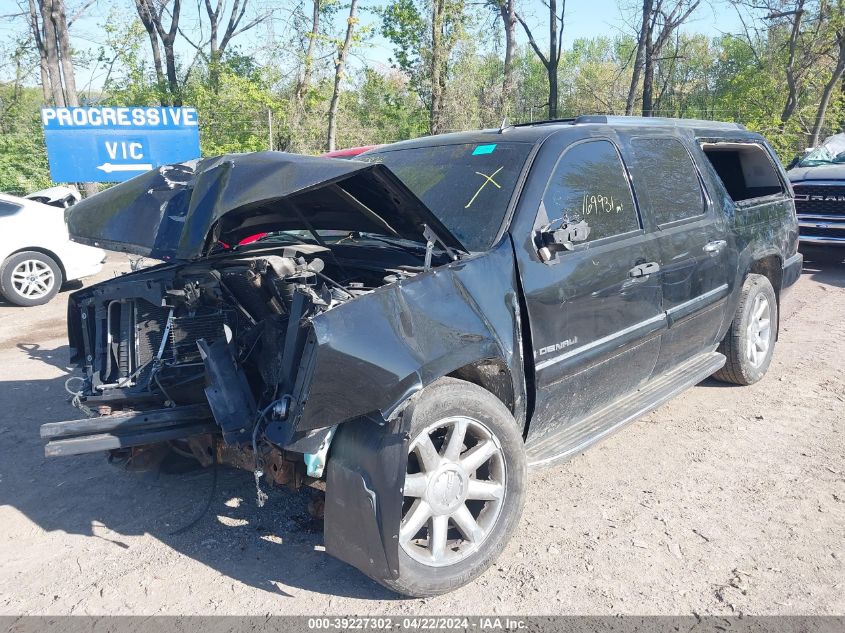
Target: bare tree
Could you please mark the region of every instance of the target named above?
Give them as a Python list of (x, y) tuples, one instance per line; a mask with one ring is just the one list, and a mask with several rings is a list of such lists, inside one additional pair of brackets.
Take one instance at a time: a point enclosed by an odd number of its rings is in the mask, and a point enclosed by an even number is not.
[(790, 33), (787, 42), (787, 62), (784, 68), (787, 86), (787, 98), (781, 114), (781, 127), (784, 127), (797, 107), (799, 86), (803, 76), (800, 64), (795, 63), (798, 56), (802, 21), (805, 12), (804, 8), (805, 0), (797, 0), (794, 10), (786, 11), (771, 12), (765, 19), (774, 20), (787, 17), (790, 21)]
[(347, 20), (347, 26), (345, 39), (338, 50), (338, 54), (335, 64), (335, 70), (334, 87), (328, 115), (328, 134), (327, 143), (328, 151), (335, 151), (336, 139), (336, 124), (340, 87), (344, 74), (346, 63), (353, 39), (354, 29), (358, 21), (357, 14), (357, 4), (358, 0), (351, 0), (349, 16)]
[(169, 101), (166, 90), (166, 84), (157, 31), (155, 24), (155, 20), (149, 3), (144, 2), (144, 0), (135, 0), (135, 7), (141, 21), (147, 33), (150, 43), (159, 95), (159, 100), (162, 105), (167, 105)]
[(270, 16), (269, 12), (263, 13), (246, 22), (243, 22), (250, 0), (234, 0), (221, 38), (220, 29), (221, 19), (225, 17), (226, 8), (223, 0), (217, 0), (216, 5), (212, 6), (211, 0), (204, 0), (205, 7), (210, 29), (208, 61), (212, 86), (216, 89), (219, 83), (219, 64), (229, 44), (234, 37), (251, 29), (260, 24)]
[[(42, 93), (46, 104), (52, 104), (58, 107), (79, 107), (71, 49), (68, 31), (70, 22), (67, 18), (64, 0), (28, 0), (28, 8), (30, 27), (39, 54), (40, 74), (42, 85)], [(97, 183), (81, 183), (86, 195), (92, 195), (98, 192)]]
[(33, 40), (39, 53), (40, 65), (40, 76), (43, 94), (44, 103), (50, 103), (53, 96), (49, 65), (47, 54), (46, 45), (42, 36), (42, 30), (38, 16), (38, 10), (34, 0), (28, 0), (29, 18), (30, 28), (33, 35)]
[(632, 77), (626, 101), (625, 114), (630, 116), (633, 112), (637, 90), (641, 76), (645, 51), (646, 41), (649, 36), (649, 27), (653, 10), (653, 0), (643, 0), (643, 4), (641, 14), (641, 24), (637, 42), (636, 51), (632, 73)]
[(513, 64), (516, 48), (516, 29), (517, 19), (515, 7), (515, 0), (489, 0), (489, 6), (502, 18), (505, 41), (505, 52), (503, 70), (503, 76), (501, 100), (501, 114), (506, 116), (513, 90), (514, 83), (513, 72)]
[(687, 20), (700, 4), (700, 0), (643, 0), (641, 16), (641, 23), (631, 81), (626, 102), (626, 114), (632, 114), (638, 85), (642, 76), (642, 116), (654, 116), (654, 80), (656, 68), (665, 47), (679, 27)]
[(317, 40), (319, 35), (321, 8), (321, 0), (312, 0), (312, 10), (311, 29), (308, 35), (308, 42), (303, 63), (303, 67), (302, 72), (297, 83), (296, 92), (297, 100), (301, 103), (310, 86), (313, 63)]
[[(757, 30), (755, 39), (765, 42), (780, 53), (769, 60), (757, 58), (762, 70), (767, 64), (782, 63), (783, 80), (786, 85), (786, 95), (780, 115), (780, 131), (784, 131), (799, 105), (800, 97), (806, 86), (808, 77), (817, 69), (822, 59), (838, 46), (834, 39), (826, 36), (825, 29), (833, 17), (841, 21), (841, 16), (831, 15), (829, 0), (732, 0), (738, 10), (743, 7), (752, 13), (766, 11), (763, 22), (762, 34)], [(753, 50), (752, 37), (745, 34)], [(842, 12), (842, 3), (837, 1), (838, 11)]]
[(818, 143), (832, 94), (838, 83), (842, 81), (843, 90), (845, 90), (845, 25), (842, 18), (845, 13), (843, 9), (843, 0), (838, 0), (837, 5), (840, 24), (835, 31), (836, 49), (837, 53), (835, 63), (830, 78), (825, 84), (817, 111), (809, 142), (810, 147), (815, 147)]
[(559, 15), (557, 8), (557, 0), (549, 0), (547, 5), (549, 10), (549, 52), (547, 56), (542, 52), (526, 22), (519, 13), (515, 13), (516, 18), (522, 26), (529, 40), (530, 45), (546, 70), (549, 88), (548, 105), (548, 119), (554, 119), (558, 117), (558, 69), (562, 52), (562, 39), (564, 27), (566, 0), (562, 1)]
[[(154, 58), (158, 55), (159, 61), (156, 69), (159, 73), (161, 68), (160, 54), (157, 49), (159, 40), (164, 53), (164, 63), (166, 70), (166, 76), (168, 95), (162, 94), (161, 101), (162, 105), (182, 106), (181, 87), (178, 75), (175, 50), (176, 37), (179, 31), (179, 24), (182, 0), (174, 0), (171, 8), (168, 0), (135, 0), (136, 10), (149, 35)], [(170, 17), (170, 27), (164, 28), (163, 19), (167, 12)], [(148, 25), (152, 25), (154, 31), (158, 39), (154, 37)]]

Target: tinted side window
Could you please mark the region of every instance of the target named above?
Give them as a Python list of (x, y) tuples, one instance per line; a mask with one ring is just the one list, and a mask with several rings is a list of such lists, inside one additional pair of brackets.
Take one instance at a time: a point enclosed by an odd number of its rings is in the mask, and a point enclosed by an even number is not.
[(655, 221), (659, 225), (698, 216), (705, 212), (705, 203), (698, 175), (687, 150), (678, 140), (670, 138), (633, 138), (631, 144), (634, 159), (630, 167), (637, 196), (642, 208), (648, 209)]
[(556, 166), (543, 197), (547, 222), (543, 220), (543, 208), (540, 213), (539, 223), (562, 221), (568, 223), (587, 222), (590, 227), (589, 241), (595, 240), (638, 230), (640, 226), (630, 189), (619, 154), (613, 144), (605, 139), (580, 143), (566, 150)]
[(14, 214), (22, 208), (20, 206), (6, 201), (0, 200), (0, 216), (9, 216)]

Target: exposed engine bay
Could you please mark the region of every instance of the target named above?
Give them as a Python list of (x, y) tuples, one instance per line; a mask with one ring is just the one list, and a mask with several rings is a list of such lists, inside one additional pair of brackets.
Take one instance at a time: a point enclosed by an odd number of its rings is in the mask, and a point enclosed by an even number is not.
[[(331, 437), (331, 427), (298, 433), (287, 420), (293, 407), (302, 400), (307, 372), (306, 346), (313, 344), (312, 319), (385, 285), (414, 276), (423, 269), (419, 255), (404, 248), (354, 244), (273, 244), (271, 239), (267, 245), (253, 244), (249, 248), (217, 254), (195, 262), (154, 266), (74, 293), (68, 309), (72, 361), (84, 369), (84, 378), (76, 377), (67, 383), (75, 405), (92, 418), (71, 428), (46, 425), (47, 455), (63, 455), (107, 449), (115, 456), (133, 459), (157, 442), (177, 442), (205, 465), (213, 458), (258, 471), (272, 465), (270, 476), (279, 484), (321, 475), (324, 458), (315, 458)], [(296, 472), (286, 460), (301, 460), (305, 453), (312, 453), (312, 462)], [(223, 442), (212, 441), (222, 430)], [(365, 250), (365, 258), (349, 256)]]

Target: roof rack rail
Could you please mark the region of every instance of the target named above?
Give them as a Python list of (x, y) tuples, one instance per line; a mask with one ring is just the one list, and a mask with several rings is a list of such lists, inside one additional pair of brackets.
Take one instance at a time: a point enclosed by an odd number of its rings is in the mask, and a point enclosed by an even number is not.
[(560, 118), (556, 119), (539, 120), (519, 123), (509, 124), (508, 123), (507, 127), (525, 127), (538, 125), (542, 125), (557, 124), (566, 123), (571, 124), (575, 122), (576, 118)]
[(618, 115), (581, 115), (572, 120), (573, 124), (596, 124), (619, 125), (631, 124), (642, 125), (688, 127), (698, 127), (716, 129), (745, 130), (745, 126), (738, 123), (693, 119), (662, 117), (625, 116)]

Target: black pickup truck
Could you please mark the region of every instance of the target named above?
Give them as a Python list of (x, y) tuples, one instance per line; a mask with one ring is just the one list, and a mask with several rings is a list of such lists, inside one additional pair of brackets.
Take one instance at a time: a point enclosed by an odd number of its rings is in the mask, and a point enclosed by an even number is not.
[(800, 230), (800, 249), (807, 257), (818, 263), (837, 263), (845, 260), (845, 132), (829, 137), (801, 158), (796, 159), (787, 173), (793, 187)]
[(528, 468), (547, 466), (576, 454), (708, 376), (744, 386), (760, 380), (768, 369), (777, 337), (780, 300), (801, 272), (796, 214), (785, 173), (764, 138), (737, 125), (699, 121), (582, 116), (578, 118), (423, 138), (378, 148), (349, 161), (272, 152), (224, 156), (159, 168), (79, 203), (66, 212), (71, 234), (80, 242), (157, 258), (164, 263), (74, 292), (67, 309), (72, 359), (85, 373), (72, 384), (75, 404), (91, 417), (41, 426), (48, 457), (109, 450), (111, 457), (142, 464), (171, 449), (205, 464), (224, 462), (254, 471), (260, 504), (266, 483), (325, 487), (325, 549), (388, 587), (406, 595), (431, 596), (470, 582), (492, 563), (515, 530), (525, 498)]

